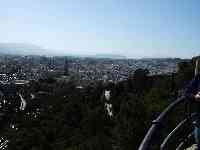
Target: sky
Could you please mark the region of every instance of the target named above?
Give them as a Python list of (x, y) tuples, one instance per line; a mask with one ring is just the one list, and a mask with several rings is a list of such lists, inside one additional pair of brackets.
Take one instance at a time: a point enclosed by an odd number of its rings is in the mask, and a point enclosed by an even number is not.
[(52, 53), (85, 55), (106, 54), (110, 54), (123, 55), (130, 58), (159, 57), (174, 57), (189, 58), (200, 53), (200, 0), (0, 0), (0, 43), (27, 43), (37, 45), (47, 49)]

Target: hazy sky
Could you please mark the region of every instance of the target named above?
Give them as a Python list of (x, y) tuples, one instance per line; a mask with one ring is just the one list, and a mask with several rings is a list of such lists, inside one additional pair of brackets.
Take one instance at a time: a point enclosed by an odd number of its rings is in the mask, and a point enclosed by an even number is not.
[(21, 43), (28, 43), (35, 44), (52, 50), (50, 51), (61, 53), (83, 54), (87, 55), (100, 53), (119, 54), (134, 58), (143, 57), (190, 57), (194, 55), (200, 54), (200, 0), (0, 0), (0, 43), (8, 42)]

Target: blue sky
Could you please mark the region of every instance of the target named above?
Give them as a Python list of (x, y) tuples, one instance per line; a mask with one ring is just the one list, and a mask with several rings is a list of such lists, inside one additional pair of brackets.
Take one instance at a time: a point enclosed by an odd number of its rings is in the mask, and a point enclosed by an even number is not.
[(50, 52), (66, 54), (82, 54), (86, 55), (101, 54), (118, 54), (133, 58), (150, 57), (181, 57), (186, 58), (200, 54), (200, 0), (0, 0), (0, 43), (28, 43), (38, 45), (44, 48), (48, 48)]

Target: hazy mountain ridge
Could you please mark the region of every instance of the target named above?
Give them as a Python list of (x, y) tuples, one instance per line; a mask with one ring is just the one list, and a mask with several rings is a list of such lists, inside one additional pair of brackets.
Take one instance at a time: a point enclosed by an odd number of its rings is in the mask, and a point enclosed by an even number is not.
[(119, 59), (126, 59), (126, 56), (114, 54), (97, 54), (92, 57), (101, 58), (106, 58)]
[(45, 49), (39, 46), (33, 44), (19, 43), (0, 43), (0, 54), (20, 55), (52, 55), (54, 56), (59, 55), (57, 56), (63, 55), (79, 57), (85, 57), (102, 58), (120, 59), (126, 59), (126, 57), (121, 55), (109, 54), (105, 54), (87, 55), (77, 55), (68, 53), (67, 55), (63, 50), (63, 54), (58, 52), (59, 53), (52, 52), (51, 50)]
[[(117, 54), (112, 54), (100, 53), (88, 55), (86, 54), (76, 54), (70, 53), (70, 51), (67, 52), (67, 50), (58, 50), (46, 49), (39, 46), (33, 44), (21, 43), (0, 43), (0, 54), (13, 55), (38, 55), (55, 56), (66, 56), (77, 57), (81, 57), (86, 58), (84, 57), (93, 58), (102, 59), (106, 58), (111, 59), (129, 59), (129, 58), (123, 55)], [(145, 57), (143, 58), (139, 58), (137, 59), (147, 60), (162, 59), (180, 59), (178, 58), (157, 58), (151, 58)]]
[(48, 51), (38, 46), (32, 44), (16, 43), (0, 43), (0, 53), (3, 54), (21, 55), (39, 55), (44, 54)]

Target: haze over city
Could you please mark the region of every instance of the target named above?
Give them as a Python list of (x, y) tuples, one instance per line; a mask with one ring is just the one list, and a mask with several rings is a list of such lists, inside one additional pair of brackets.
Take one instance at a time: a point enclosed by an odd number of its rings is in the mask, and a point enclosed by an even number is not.
[(110, 54), (121, 55), (131, 58), (156, 57), (173, 57), (190, 58), (195, 55), (199, 55), (199, 49), (200, 45), (199, 38), (200, 15), (199, 11), (200, 3), (198, 0), (157, 0), (153, 1), (145, 0), (103, 0), (99, 1), (95, 0), (61, 0), (57, 1), (53, 0), (21, 0), (15, 1), (8, 0), (1, 1), (0, 10), (0, 43), (16, 43), (31, 44), (48, 50), (47, 53), (52, 54), (61, 54), (65, 55), (69, 54), (80, 55)]

